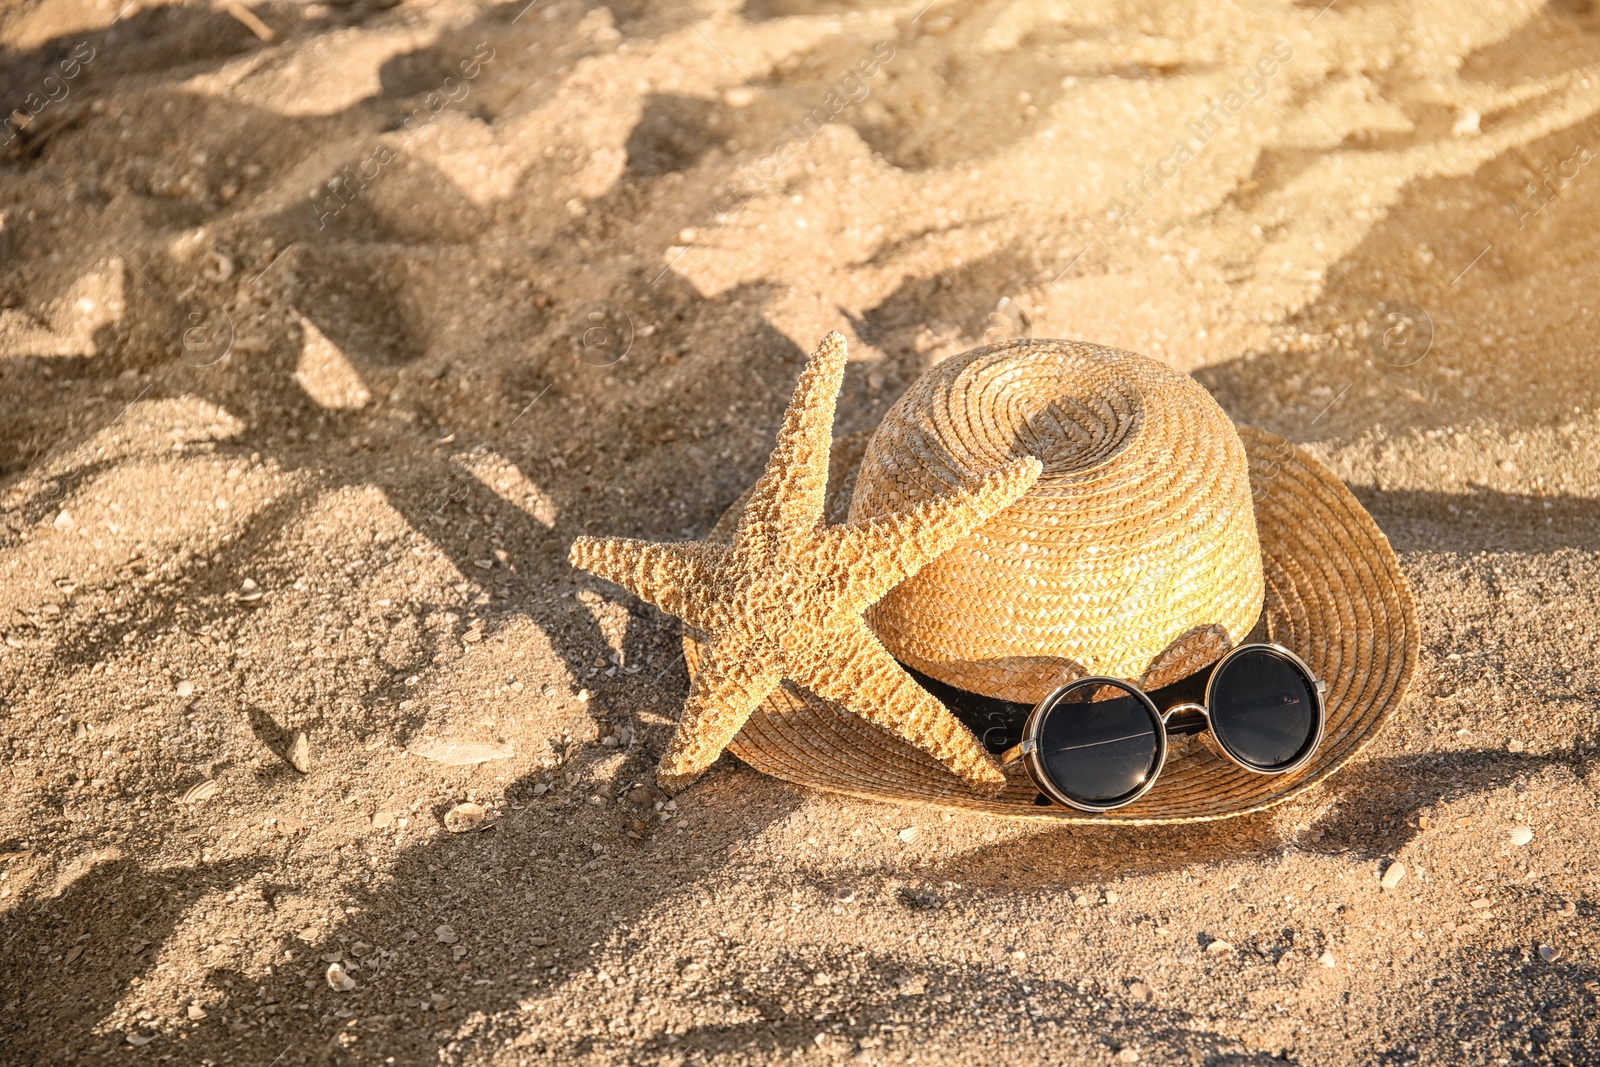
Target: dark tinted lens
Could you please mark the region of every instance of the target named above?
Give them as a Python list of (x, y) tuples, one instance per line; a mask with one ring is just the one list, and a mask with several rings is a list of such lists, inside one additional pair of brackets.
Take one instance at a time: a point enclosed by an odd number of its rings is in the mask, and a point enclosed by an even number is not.
[(1158, 722), (1145, 701), (1123, 687), (1088, 682), (1063, 693), (1045, 712), (1038, 735), (1039, 753), (1044, 770), (1058, 790), (1069, 797), (1090, 804), (1109, 804), (1139, 790), (1155, 770), (1159, 753)]
[(1281, 655), (1265, 650), (1244, 652), (1225, 664), (1213, 679), (1209, 707), (1212, 733), (1218, 742), (1242, 762), (1266, 771), (1287, 766), (1305, 754), (1316, 738), (1319, 714), (1312, 682), (1297, 665)]

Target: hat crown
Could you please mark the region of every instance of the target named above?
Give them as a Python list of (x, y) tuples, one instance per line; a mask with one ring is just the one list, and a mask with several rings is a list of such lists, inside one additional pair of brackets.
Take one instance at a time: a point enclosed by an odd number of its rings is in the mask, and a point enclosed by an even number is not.
[(1235, 428), (1215, 400), (1193, 379), (1140, 355), (1072, 341), (1019, 341), (974, 350), (934, 366), (893, 406), (867, 446), (851, 499), (851, 522), (905, 510), (1023, 455), (1037, 456), (1045, 468), (1033, 490), (884, 597), (866, 616), (879, 638), (900, 661), (951, 685), (1005, 699), (1032, 702), (1071, 678), (1102, 674), (1156, 686), (1186, 675), (1218, 657), (1250, 631), (1261, 614), (1264, 582), (1246, 455)]

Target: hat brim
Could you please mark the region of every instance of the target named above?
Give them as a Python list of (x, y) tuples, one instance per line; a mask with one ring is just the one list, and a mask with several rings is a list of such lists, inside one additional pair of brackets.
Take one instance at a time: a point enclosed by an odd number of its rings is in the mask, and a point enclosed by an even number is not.
[[(1326, 736), (1312, 761), (1282, 777), (1251, 774), (1197, 744), (1168, 762), (1156, 787), (1134, 804), (1101, 815), (1034, 803), (1038, 792), (1025, 773), (1014, 773), (1000, 796), (980, 797), (930, 756), (837, 705), (785, 682), (755, 710), (728, 750), (758, 771), (798, 784), (869, 799), (927, 805), (1005, 817), (1068, 823), (1164, 824), (1222, 819), (1256, 812), (1291, 799), (1333, 774), (1369, 744), (1399, 705), (1414, 670), (1419, 636), (1411, 592), (1388, 540), (1356, 498), (1330, 470), (1286, 440), (1243, 425), (1238, 430), (1247, 455), (1266, 582), (1264, 638), (1293, 650), (1328, 684)], [(843, 521), (868, 433), (835, 441), (829, 489), (829, 521)], [(730, 538), (741, 504), (737, 501), (710, 536), (712, 540)], [(684, 647), (691, 674), (698, 663), (696, 635), (685, 631)]]

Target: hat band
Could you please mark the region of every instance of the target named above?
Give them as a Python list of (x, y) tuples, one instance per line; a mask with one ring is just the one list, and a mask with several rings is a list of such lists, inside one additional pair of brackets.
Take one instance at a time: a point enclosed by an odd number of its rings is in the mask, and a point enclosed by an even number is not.
[[(928, 676), (901, 662), (902, 668), (949, 710), (979, 739), (990, 753), (999, 754), (1021, 741), (1028, 718), (1037, 705), (1004, 700), (964, 690)], [(1199, 703), (1203, 699), (1208, 681), (1219, 659), (1184, 678), (1146, 693), (1157, 708)]]

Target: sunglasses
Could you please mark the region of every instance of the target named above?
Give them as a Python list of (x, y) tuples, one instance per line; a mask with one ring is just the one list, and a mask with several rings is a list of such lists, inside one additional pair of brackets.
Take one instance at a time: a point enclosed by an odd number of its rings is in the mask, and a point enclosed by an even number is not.
[[(1237, 646), (1205, 671), (1150, 693), (1119, 679), (1088, 676), (1057, 688), (1031, 707), (970, 694), (912, 671), (918, 680), (979, 735), (1004, 765), (1021, 761), (1042, 795), (1038, 803), (1056, 802), (1086, 812), (1107, 812), (1135, 802), (1154, 786), (1168, 757), (1169, 737), (1195, 735), (1210, 749), (1248, 772), (1270, 775), (1286, 774), (1307, 764), (1321, 743), (1325, 727), (1324, 684), (1295, 653), (1272, 643)], [(1016, 724), (1025, 710), (1018, 741)]]

